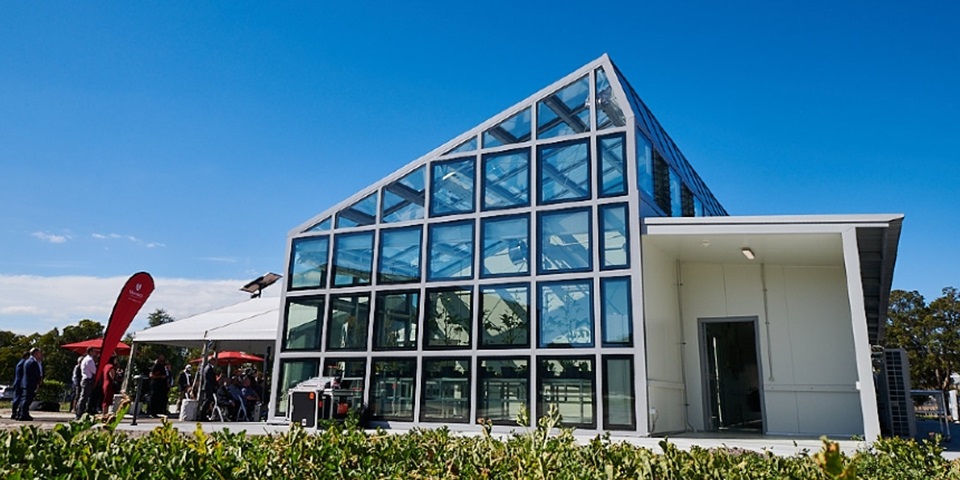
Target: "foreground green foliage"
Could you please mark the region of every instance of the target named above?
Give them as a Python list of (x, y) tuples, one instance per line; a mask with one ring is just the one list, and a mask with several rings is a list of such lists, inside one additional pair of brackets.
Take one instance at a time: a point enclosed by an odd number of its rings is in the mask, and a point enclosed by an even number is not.
[(824, 440), (823, 450), (811, 456), (778, 457), (772, 454), (730, 449), (694, 449), (686, 452), (662, 440), (659, 453), (599, 436), (583, 446), (575, 441), (570, 430), (555, 430), (556, 416), (541, 418), (536, 428), (501, 440), (490, 435), (490, 425), (485, 423), (482, 436), (457, 436), (446, 429), (416, 430), (405, 434), (367, 433), (353, 425), (334, 426), (314, 435), (294, 425), (286, 435), (254, 436), (226, 431), (206, 435), (199, 427), (192, 435), (181, 434), (169, 423), (140, 436), (114, 430), (117, 422), (101, 425), (88, 418), (46, 430), (24, 425), (18, 430), (0, 431), (0, 475), (4, 478), (111, 478), (134, 479), (187, 478), (248, 479), (256, 478), (311, 479), (350, 478), (362, 479), (389, 478), (611, 479), (616, 478), (668, 479), (912, 479), (960, 478), (960, 463), (944, 461), (936, 443), (918, 443), (896, 439), (882, 441), (852, 456), (845, 456), (834, 443)]

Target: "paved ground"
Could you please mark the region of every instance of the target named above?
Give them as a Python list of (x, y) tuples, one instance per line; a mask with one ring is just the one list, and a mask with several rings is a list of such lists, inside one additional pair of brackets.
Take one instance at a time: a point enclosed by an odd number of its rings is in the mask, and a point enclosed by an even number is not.
[[(768, 451), (778, 455), (786, 456), (818, 452), (823, 444), (818, 438), (773, 437), (758, 435), (712, 435), (688, 433), (670, 437), (669, 441), (682, 449), (689, 449), (694, 446), (705, 448), (734, 448), (761, 452)], [(226, 429), (233, 431), (245, 431), (250, 434), (279, 434), (287, 431), (288, 425), (259, 422), (201, 422), (204, 431), (211, 432)], [(22, 425), (32, 424), (42, 428), (50, 428), (59, 423), (66, 423), (74, 418), (73, 414), (60, 412), (31, 412), (35, 419), (32, 423), (10, 420), (10, 409), (0, 409), (0, 428), (5, 429), (17, 428)], [(117, 429), (129, 432), (147, 432), (160, 425), (163, 420), (150, 418), (137, 418), (137, 425), (132, 425), (133, 419), (129, 414)], [(944, 457), (950, 460), (960, 458), (960, 425), (955, 424), (950, 426), (956, 435), (944, 443), (945, 448)], [(612, 441), (622, 441), (660, 452), (659, 442), (664, 438), (652, 437), (612, 437)], [(849, 440), (838, 441), (844, 453), (851, 454), (866, 447), (864, 442)], [(935, 422), (918, 422), (919, 436), (926, 437), (929, 432), (939, 432), (941, 427)], [(187, 434), (195, 431), (198, 422), (181, 422), (174, 417), (169, 417), (175, 427)], [(447, 425), (455, 433), (466, 435), (476, 435), (478, 430), (474, 428), (464, 428), (458, 431), (457, 426)], [(593, 439), (593, 435), (574, 435), (578, 440), (585, 443)], [(406, 430), (396, 429), (390, 431), (400, 433)], [(505, 431), (499, 435), (508, 436)]]

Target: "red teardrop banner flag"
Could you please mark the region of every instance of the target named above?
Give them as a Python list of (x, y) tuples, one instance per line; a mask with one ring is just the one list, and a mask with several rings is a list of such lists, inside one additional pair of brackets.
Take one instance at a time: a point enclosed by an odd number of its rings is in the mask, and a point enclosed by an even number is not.
[(103, 340), (99, 365), (96, 378), (100, 380), (108, 360), (113, 353), (116, 347), (135, 317), (154, 289), (154, 281), (150, 274), (143, 272), (139, 272), (130, 277), (123, 287), (111, 313)]

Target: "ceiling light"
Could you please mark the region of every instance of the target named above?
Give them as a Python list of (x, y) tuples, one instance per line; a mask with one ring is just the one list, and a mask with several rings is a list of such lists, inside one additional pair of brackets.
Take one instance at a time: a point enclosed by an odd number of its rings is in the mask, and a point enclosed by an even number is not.
[(749, 247), (745, 247), (741, 249), (741, 251), (745, 258), (749, 260), (753, 260), (756, 258), (754, 252)]

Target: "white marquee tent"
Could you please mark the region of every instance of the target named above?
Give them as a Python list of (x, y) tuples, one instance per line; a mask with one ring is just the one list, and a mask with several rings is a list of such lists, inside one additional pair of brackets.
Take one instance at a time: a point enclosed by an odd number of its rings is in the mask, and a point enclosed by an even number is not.
[(219, 309), (187, 317), (165, 324), (139, 331), (133, 334), (133, 344), (153, 343), (186, 347), (202, 348), (205, 342), (214, 342), (217, 350), (234, 350), (255, 353), (262, 353), (275, 344), (279, 319), (280, 297), (267, 297), (251, 299)]

